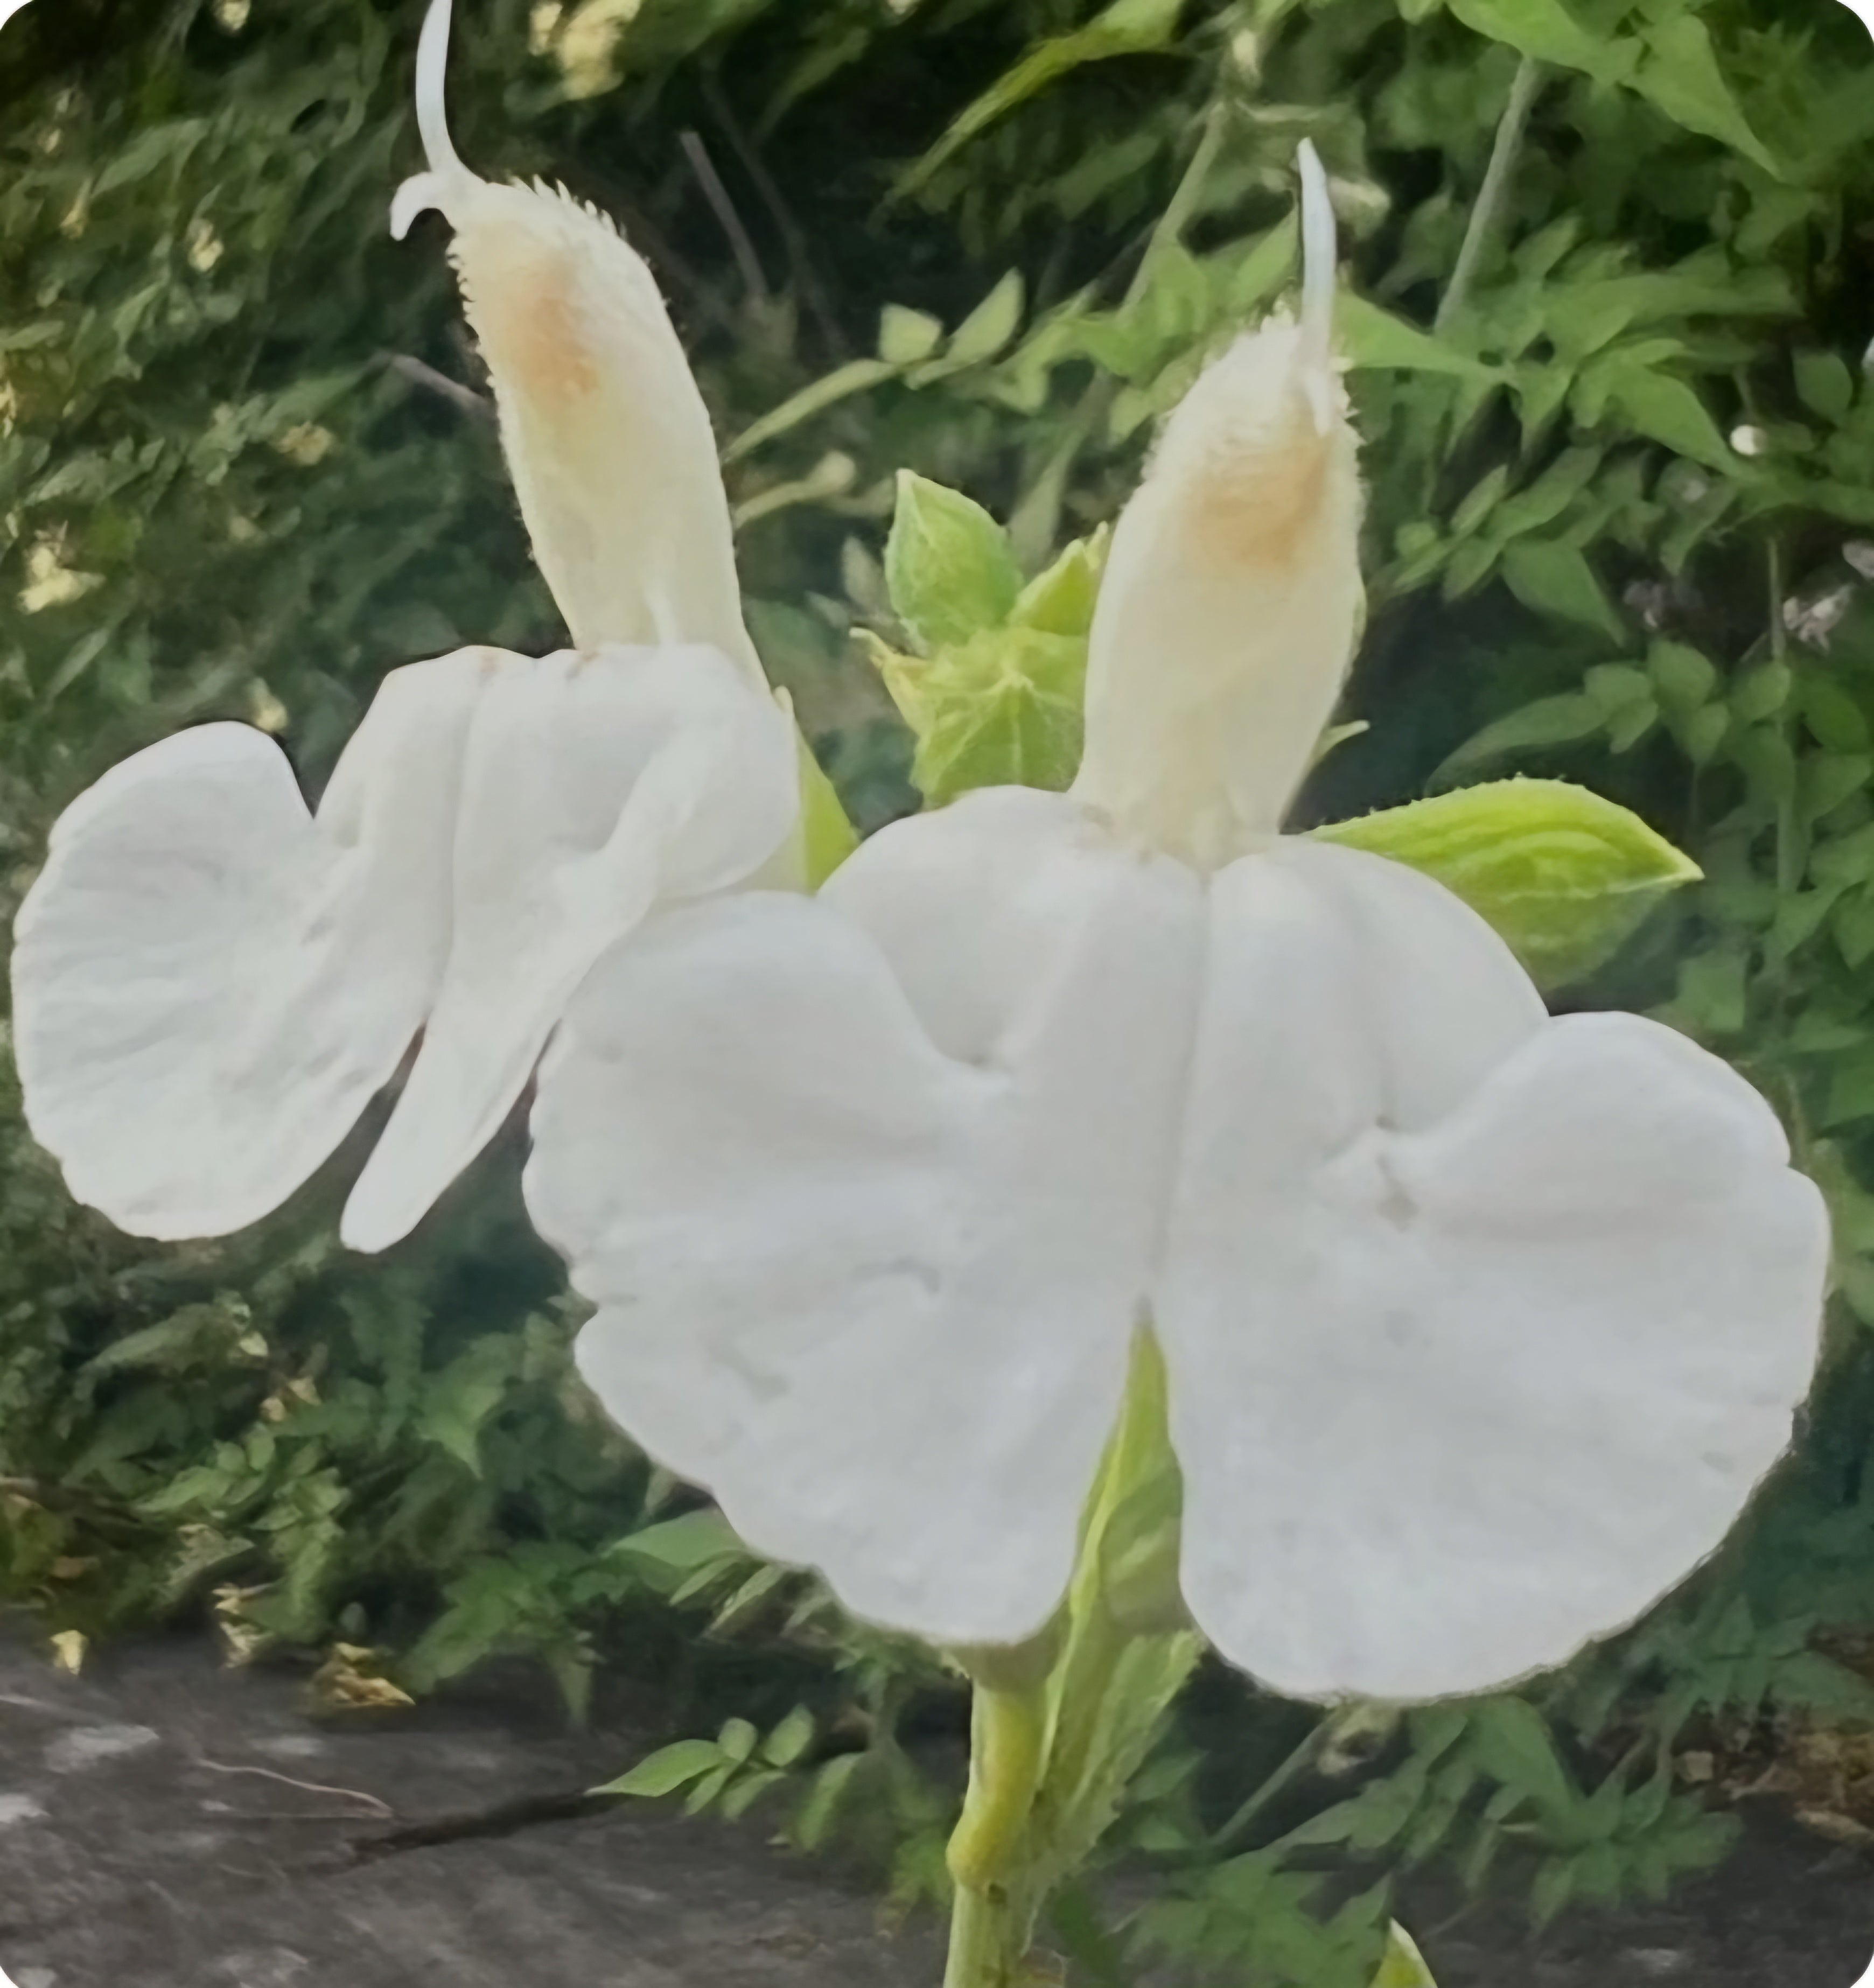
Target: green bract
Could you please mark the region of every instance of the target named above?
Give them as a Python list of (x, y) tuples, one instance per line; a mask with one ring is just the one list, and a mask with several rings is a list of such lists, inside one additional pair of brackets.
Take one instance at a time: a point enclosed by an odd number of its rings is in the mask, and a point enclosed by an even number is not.
[(934, 650), (1002, 624), (1015, 605), (1022, 581), (1006, 534), (981, 506), (962, 494), (907, 472), (900, 472), (897, 509), (885, 552), (886, 577), (895, 610), (918, 643)]
[(979, 505), (960, 493), (907, 472), (899, 476), (898, 505), (885, 553), (885, 576), (894, 611), (925, 654), (906, 654), (868, 633), (861, 634), (888, 691), (917, 739), (912, 778), (933, 806), (978, 786), (1013, 783), (1059, 791), (1072, 780), (1081, 759), (1088, 635), (1108, 548), (1106, 529), (1069, 545), (1045, 570), (1023, 586), (1006, 531)]
[(1486, 918), (1510, 946), (1537, 984), (1554, 988), (1578, 978), (1609, 958), (1667, 892), (1702, 875), (1698, 866), (1629, 811), (1582, 788), (1551, 779), (1515, 779), (1487, 783), (1315, 830), (1315, 837), (1400, 860), (1436, 879)]
[(986, 631), (928, 660), (907, 657), (874, 641), (872, 654), (888, 688), (918, 739), (912, 777), (930, 805), (939, 805), (969, 789), (991, 785), (1018, 784), (1060, 791), (1069, 785), (1078, 766), (1082, 746), (1082, 706), (1087, 654), (1085, 640), (1018, 626)]

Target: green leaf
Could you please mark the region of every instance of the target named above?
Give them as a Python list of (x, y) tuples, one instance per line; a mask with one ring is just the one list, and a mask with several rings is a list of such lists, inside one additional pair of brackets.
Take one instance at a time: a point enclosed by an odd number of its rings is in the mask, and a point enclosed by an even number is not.
[(1605, 715), (1596, 701), (1582, 692), (1570, 692), (1531, 702), (1484, 727), (1448, 757), (1433, 776), (1436, 785), (1461, 769), (1514, 752), (1578, 742), (1601, 731)]
[(1736, 681), (1730, 699), (1731, 708), (1740, 722), (1747, 725), (1763, 722), (1781, 711), (1788, 699), (1793, 684), (1793, 674), (1788, 664), (1772, 661), (1751, 668)]
[(648, 1798), (661, 1797), (718, 1770), (723, 1763), (721, 1750), (715, 1742), (694, 1739), (678, 1741), (651, 1754), (619, 1778), (589, 1791), (594, 1796), (619, 1795)]
[(1372, 1988), (1436, 1988), (1436, 1984), (1419, 1949), (1402, 1927), (1395, 1922), (1389, 1925), (1385, 1953), (1372, 1984)]
[(716, 1743), (722, 1759), (738, 1765), (746, 1763), (753, 1754), (759, 1736), (758, 1729), (746, 1719), (735, 1716), (724, 1723), (719, 1733)]
[(419, 1436), (454, 1455), (472, 1472), (480, 1473), (479, 1436), (482, 1428), (505, 1398), (516, 1375), (519, 1344), (506, 1335), (489, 1334), (475, 1343), (427, 1385), (414, 1425)]
[(1353, 293), (1344, 292), (1336, 303), (1335, 321), (1338, 340), (1349, 364), (1357, 369), (1425, 372), (1452, 375), (1480, 382), (1496, 382), (1506, 377), (1501, 369), (1487, 364)]
[(1010, 614), (1021, 590), (1021, 578), (1006, 532), (983, 507), (961, 493), (903, 470), (898, 479), (898, 499), (885, 558), (885, 576), (894, 610), (915, 637), (929, 650), (961, 643), (983, 631), (997, 627)]
[(1449, 0), (1449, 12), (1473, 31), (1506, 44), (1537, 60), (1579, 70), (1605, 82), (1625, 80), (1636, 66), (1639, 51), (1632, 42), (1596, 35), (1586, 28), (1558, 0)]
[(1015, 108), (1067, 73), (1088, 63), (1166, 48), (1175, 36), (1184, 0), (1115, 0), (1084, 29), (1039, 43), (958, 115), (933, 147), (901, 175), (891, 191), (894, 200), (906, 198), (918, 191), (963, 147)]
[(1854, 378), (1846, 362), (1835, 352), (1808, 349), (1795, 354), (1794, 369), (1797, 391), (1805, 405), (1832, 424), (1839, 424), (1852, 411), (1855, 398)]
[(763, 1759), (775, 1767), (783, 1768), (793, 1766), (803, 1756), (815, 1737), (816, 1725), (813, 1713), (804, 1706), (797, 1706), (771, 1731), (760, 1748)]
[(1567, 782), (1518, 779), (1470, 787), (1314, 831), (1316, 838), (1365, 850), (1406, 864), (1434, 877), (1472, 907), (1502, 936), (1539, 985), (1551, 988), (1564, 985), (1605, 962), (1668, 893), (1700, 877), (1698, 866), (1627, 810)]
[(1707, 28), (1693, 11), (1679, 8), (1642, 29), (1647, 52), (1632, 79), (1632, 86), (1684, 129), (1720, 140), (1748, 157), (1774, 178), (1783, 178), (1783, 168), (1754, 133), (1720, 69)]
[(894, 368), (907, 367), (931, 358), (944, 341), (942, 321), (931, 314), (895, 304), (887, 304), (881, 311), (878, 346), (878, 358)]
[(1641, 434), (1708, 468), (1735, 473), (1743, 466), (1693, 388), (1683, 380), (1652, 369), (1622, 363), (1617, 357), (1597, 370), (1595, 377), (1605, 391), (1608, 404)]
[(1662, 640), (1653, 642), (1648, 653), (1648, 671), (1661, 702), (1671, 710), (1688, 712), (1695, 710), (1710, 699), (1719, 681), (1715, 667), (1702, 653), (1682, 643)]
[(671, 1589), (706, 1567), (730, 1560), (746, 1557), (746, 1550), (719, 1512), (712, 1508), (690, 1513), (641, 1530), (613, 1542), (606, 1550), (606, 1560), (638, 1567)]
[(943, 354), (917, 367), (910, 376), (910, 384), (917, 387), (996, 357), (1015, 336), (1025, 306), (1026, 288), (1020, 272), (1007, 271), (980, 303), (966, 316), (952, 336)]
[(1518, 540), (1504, 549), (1503, 571), (1505, 582), (1519, 600), (1534, 610), (1586, 626), (1619, 641), (1625, 636), (1625, 626), (1583, 552), (1578, 547), (1557, 541)]
[(785, 1781), (786, 1777), (777, 1770), (763, 1769), (741, 1776), (724, 1794), (720, 1804), (721, 1814), (729, 1821), (739, 1820), (761, 1797)]
[(1559, 1818), (1573, 1813), (1578, 1797), (1557, 1752), (1546, 1720), (1527, 1701), (1508, 1693), (1478, 1699), (1473, 1706), (1466, 1742), (1483, 1770), (1500, 1783), (1505, 1793), (1527, 1796), (1548, 1817)]

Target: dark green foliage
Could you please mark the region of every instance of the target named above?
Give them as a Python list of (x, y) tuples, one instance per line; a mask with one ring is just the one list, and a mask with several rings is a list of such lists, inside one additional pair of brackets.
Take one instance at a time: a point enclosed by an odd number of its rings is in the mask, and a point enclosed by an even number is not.
[[(1775, 1100), (1836, 1210), (1841, 1286), (1803, 1446), (1723, 1554), (1639, 1630), (1524, 1694), (1380, 1721), (1369, 1763), (1338, 1784), (1313, 1777), (1343, 1728), (1325, 1722), (1259, 1794), (1241, 1770), (1294, 1716), (1232, 1685), (1216, 1759), (1176, 1732), (1141, 1773), (1112, 1841), (1166, 1871), (1135, 1939), (1203, 1973), (1309, 1987), (1372, 1978), (1393, 1875), (1431, 1861), (1527, 1885), (1537, 1915), (1654, 1890), (1723, 1854), (1729, 1826), (1675, 1784), (1671, 1749), (1695, 1719), (1874, 1716), (1867, 1683), (1821, 1653), (1818, 1631), (1874, 1627), (1874, 394), (1864, 365), (1874, 183), (1874, 49), (1847, 8), (1754, 0), (649, 0), (640, 8), (463, 0), (452, 81), (460, 148), (484, 171), (559, 177), (616, 211), (665, 277), (724, 437), (754, 634), (865, 823), (912, 805), (910, 742), (851, 625), (901, 671), (969, 688), (971, 627), (900, 626), (885, 583), (896, 472), (962, 489), (1011, 531), (979, 622), (1116, 510), (1151, 431), (1211, 350), (1292, 283), (1294, 146), (1312, 135), (1336, 181), (1350, 262), (1342, 330), (1367, 453), (1371, 618), (1349, 713), (1368, 722), (1318, 773), (1303, 813), (1321, 821), (1510, 772), (1564, 775), (1633, 808), (1703, 867), (1580, 996), (1659, 1011), (1738, 1062)], [(499, 463), (479, 391), (434, 222), (399, 248), (383, 228), (390, 191), (419, 161), (405, 103), (420, 0), (42, 4), (0, 39), (0, 910), (18, 901), (58, 809), (125, 752), (207, 714), (269, 723), (316, 787), (383, 670), (470, 638), (542, 649), (559, 639)], [(787, 1797), (797, 1840), (895, 1837), (901, 1894), (935, 1888), (947, 1807), (898, 1745), (901, 1714), (946, 1687), (929, 1659), (846, 1625), (808, 1584), (754, 1565), (595, 1418), (567, 1364), (573, 1314), (519, 1214), (510, 1135), (403, 1249), (361, 1263), (331, 1240), (333, 1176), (256, 1234), (193, 1249), (140, 1247), (70, 1206), (5, 1093), (0, 1115), (0, 1591), (93, 1632), (218, 1601), (238, 1646), (372, 1643), (414, 1690), (505, 1650), (545, 1658), (575, 1705), (608, 1638), (665, 1662), (712, 1623), (759, 1649), (671, 1782), (695, 1804)], [(1006, 729), (1071, 754), (1085, 604), (1039, 618)], [(1091, 1982), (1127, 1980), (1127, 1941), (1070, 1889), (1054, 1927)], [(1488, 162), (1511, 103), (1527, 116), (1497, 207), (1475, 225)], [(679, 143), (695, 129), (728, 190), (732, 238)]]

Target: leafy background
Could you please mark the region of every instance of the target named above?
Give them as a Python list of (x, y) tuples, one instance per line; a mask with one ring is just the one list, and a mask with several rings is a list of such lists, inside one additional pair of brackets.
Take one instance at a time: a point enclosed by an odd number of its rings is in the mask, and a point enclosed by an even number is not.
[[(1302, 803), (1317, 821), (1510, 770), (1570, 776), (1636, 809), (1705, 871), (1564, 1002), (1657, 1012), (1736, 1061), (1776, 1102), (1835, 1209), (1839, 1258), (1825, 1368), (1798, 1452), (1722, 1555), (1634, 1632), (1524, 1692), (1415, 1712), (1306, 1713), (1206, 1671), (1136, 1778), (1112, 1843), (1161, 1872), (1128, 1947), (1307, 1988), (1369, 1977), (1391, 1885), (1418, 1867), (1524, 1889), (1538, 1916), (1659, 1889), (1729, 1847), (1728, 1790), (1777, 1787), (1837, 1834), (1866, 1836), (1855, 1729), (1874, 1716), (1874, 48), (1830, 0), (469, 0), (452, 72), (458, 144), (485, 172), (559, 178), (618, 215), (664, 279), (723, 437), (753, 627), (854, 812), (867, 825), (1008, 767), (1057, 783), (1072, 771), (1084, 617), (983, 654), (978, 631), (925, 627), (884, 556), (897, 469), (963, 489), (1006, 522), (1021, 575), (1115, 514), (1159, 415), (1216, 344), (1293, 280), (1292, 154), (1312, 136), (1334, 174), (1350, 265), (1341, 326), (1366, 451), (1370, 622), (1348, 711), (1370, 725), (1326, 759)], [(679, 1743), (626, 1785), (738, 1807), (763, 1799), (799, 1842), (883, 1844), (898, 1898), (937, 1892), (953, 1788), (924, 1741), (957, 1729), (959, 1688), (929, 1657), (846, 1624), (810, 1582), (761, 1567), (597, 1419), (567, 1363), (577, 1313), (519, 1214), (512, 1130), (409, 1245), (371, 1263), (339, 1252), (332, 1218), (356, 1145), (276, 1220), (222, 1246), (145, 1248), (72, 1206), (5, 1091), (0, 1107), (0, 1590), (62, 1634), (209, 1615), (232, 1656), (305, 1661), (333, 1705), (426, 1692), (496, 1655), (543, 1662), (577, 1714), (607, 1661), (663, 1680)], [(539, 651), (559, 639), (508, 491), (437, 232), (389, 242), (388, 193), (419, 161), (408, 107), (417, 0), (66, 0), (17, 16), (0, 50), (0, 908), (17, 904), (58, 810), (123, 753), (204, 715), (243, 716), (278, 732), (315, 790), (384, 670), (471, 638)], [(1128, 1966), (1084, 1889), (1065, 1895), (1054, 1931), (1098, 1980)]]

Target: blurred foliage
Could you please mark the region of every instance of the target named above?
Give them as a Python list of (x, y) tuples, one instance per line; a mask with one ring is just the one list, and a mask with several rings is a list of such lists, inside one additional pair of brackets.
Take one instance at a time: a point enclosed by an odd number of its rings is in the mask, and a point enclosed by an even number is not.
[[(1633, 809), (1703, 869), (1567, 999), (1657, 1012), (1734, 1060), (1775, 1100), (1836, 1212), (1839, 1289), (1803, 1442), (1725, 1551), (1636, 1631), (1522, 1692), (1410, 1712), (1303, 1713), (1207, 1672), (1135, 1780), (1108, 1849), (1157, 1865), (1165, 1881), (1128, 1929), (1108, 1927), (1084, 1885), (1057, 1902), (1053, 1932), (1091, 1982), (1124, 1983), (1138, 1953), (1294, 1988), (1371, 1980), (1395, 1888), (1421, 1866), (1527, 1888), (1536, 1915), (1652, 1892), (1723, 1855), (1734, 1825), (1687, 1783), (1682, 1753), (1717, 1732), (1874, 1716), (1874, 1686), (1842, 1658), (1874, 1624), (1874, 49), (1846, 8), (1728, 0), (465, 0), (452, 82), (460, 148), (485, 171), (556, 178), (616, 213), (663, 276), (723, 436), (753, 631), (851, 807), (868, 827), (1017, 749), (1036, 779), (1067, 779), (1100, 543), (1150, 435), (1207, 355), (1293, 282), (1293, 150), (1311, 136), (1332, 174), (1349, 252), (1341, 327), (1366, 451), (1370, 617), (1345, 737), (1303, 796), (1304, 825), (1513, 772), (1566, 777)], [(65, 0), (17, 16), (0, 44), (0, 901), (10, 913), (59, 807), (124, 752), (202, 715), (242, 715), (279, 732), (314, 789), (384, 670), (469, 638), (540, 650), (558, 639), (506, 484), (434, 222), (392, 245), (384, 207), (418, 156), (407, 106), (419, 0)], [(883, 1848), (901, 1898), (938, 1889), (952, 1801), (900, 1742), (956, 1697), (934, 1659), (846, 1625), (810, 1581), (756, 1565), (594, 1417), (567, 1361), (575, 1314), (518, 1212), (512, 1132), (403, 1249), (363, 1263), (337, 1250), (330, 1221), (345, 1158), (275, 1222), (224, 1246), (141, 1247), (70, 1206), (6, 1094), (0, 1116), (0, 1591), (84, 1633), (208, 1608), (235, 1652), (375, 1649), (392, 1680), (418, 1692), (502, 1651), (544, 1659), (576, 1707), (607, 1648), (694, 1687), (678, 1722), (713, 1732), (626, 1775), (621, 1793), (682, 1792), (692, 1807), (785, 1801), (796, 1841)], [(1006, 520), (1008, 568), (956, 626), (887, 586), (895, 475), (945, 486), (918, 525), (933, 544)], [(950, 722), (917, 761), (895, 705)]]

